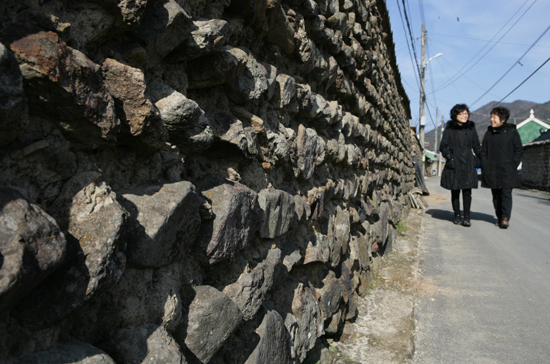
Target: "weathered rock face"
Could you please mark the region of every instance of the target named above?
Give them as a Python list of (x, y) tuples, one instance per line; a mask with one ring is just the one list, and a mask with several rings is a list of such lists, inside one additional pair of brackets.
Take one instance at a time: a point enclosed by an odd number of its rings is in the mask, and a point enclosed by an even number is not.
[(412, 160), (413, 140), (408, 126), (409, 106), (396, 68), (385, 2), (370, 0), (131, 0), (47, 1), (29, 0), (0, 0), (0, 295), (0, 362), (35, 363), (79, 362), (84, 363), (302, 363), (323, 337), (339, 335), (345, 322), (357, 316), (357, 297), (368, 292), (377, 258), (390, 250), (415, 177)]

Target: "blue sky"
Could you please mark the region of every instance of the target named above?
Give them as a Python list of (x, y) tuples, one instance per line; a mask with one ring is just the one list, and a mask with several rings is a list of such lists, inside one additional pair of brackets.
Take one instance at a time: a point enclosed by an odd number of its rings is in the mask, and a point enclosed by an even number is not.
[[(505, 97), (523, 82), (550, 57), (550, 1), (546, 0), (405, 0), (406, 8), (416, 52), (418, 65), (420, 65), (421, 43), (421, 27), (424, 22), (427, 31), (426, 60), (440, 53), (444, 55), (431, 60), (426, 67), (425, 74), (426, 106), (426, 131), (434, 129), (436, 118), (436, 108), (439, 108), (439, 124), (442, 113), (448, 121), (450, 108), (457, 103), (465, 103), (474, 110), (492, 101), (512, 102), (516, 100), (524, 100), (542, 103), (550, 101), (550, 60), (520, 87), (507, 97)], [(410, 99), (412, 116), (411, 125), (418, 126), (420, 94), (419, 76), (416, 70), (409, 32), (405, 33), (407, 25), (403, 12), (403, 0), (386, 0), (389, 13), (398, 65), (404, 87)]]

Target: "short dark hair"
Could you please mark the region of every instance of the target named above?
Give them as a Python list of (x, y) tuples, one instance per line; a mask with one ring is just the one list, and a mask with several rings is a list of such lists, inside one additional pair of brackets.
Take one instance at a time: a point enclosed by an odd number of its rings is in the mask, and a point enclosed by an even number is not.
[(456, 119), (458, 115), (459, 114), (464, 111), (468, 111), (466, 112), (470, 113), (468, 106), (465, 104), (456, 104), (455, 107), (454, 105), (450, 111), (450, 114), (451, 120), (455, 121), (458, 119)]
[(501, 119), (499, 120), (504, 120), (504, 123), (506, 123), (510, 116), (510, 110), (504, 107), (496, 107), (491, 110), (491, 115), (493, 115), (493, 114), (499, 117)]

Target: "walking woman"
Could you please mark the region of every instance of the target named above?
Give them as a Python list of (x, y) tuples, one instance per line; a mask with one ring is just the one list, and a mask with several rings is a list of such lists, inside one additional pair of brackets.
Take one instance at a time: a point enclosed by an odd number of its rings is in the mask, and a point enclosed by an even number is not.
[[(440, 152), (447, 161), (443, 170), (440, 183), (442, 187), (451, 191), (451, 198), (454, 215), (454, 224), (461, 224), (466, 227), (471, 226), (470, 215), (471, 199), (472, 189), (478, 187), (478, 180), (476, 168), (476, 156), (480, 156), (480, 145), (474, 122), (469, 120), (469, 110), (466, 104), (457, 104), (451, 109), (450, 114), (451, 120), (447, 122), (440, 145)], [(460, 191), (462, 191), (464, 217), (461, 216), (460, 203)]]
[(523, 152), (521, 139), (515, 125), (506, 123), (510, 115), (509, 110), (503, 107), (497, 107), (491, 110), (491, 126), (489, 126), (484, 136), (480, 155), (482, 166), (482, 187), (486, 187), (491, 188), (493, 199), (493, 204), (498, 221), (497, 223), (499, 227), (504, 229), (508, 228), (511, 215), (512, 205), (512, 188), (521, 187), (521, 180), (517, 169), (521, 161)]

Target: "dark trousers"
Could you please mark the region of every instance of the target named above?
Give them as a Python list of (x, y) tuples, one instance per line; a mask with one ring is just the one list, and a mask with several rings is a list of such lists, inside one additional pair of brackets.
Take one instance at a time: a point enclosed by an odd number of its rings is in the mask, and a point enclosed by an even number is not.
[(501, 189), (491, 189), (493, 198), (493, 203), (496, 215), (499, 220), (504, 218), (511, 219), (512, 203), (512, 188), (503, 188)]
[[(472, 189), (462, 189), (463, 202), (464, 216), (470, 216), (471, 199)], [(460, 203), (459, 199), (461, 190), (451, 190), (451, 197), (452, 207), (455, 215), (460, 215)]]

